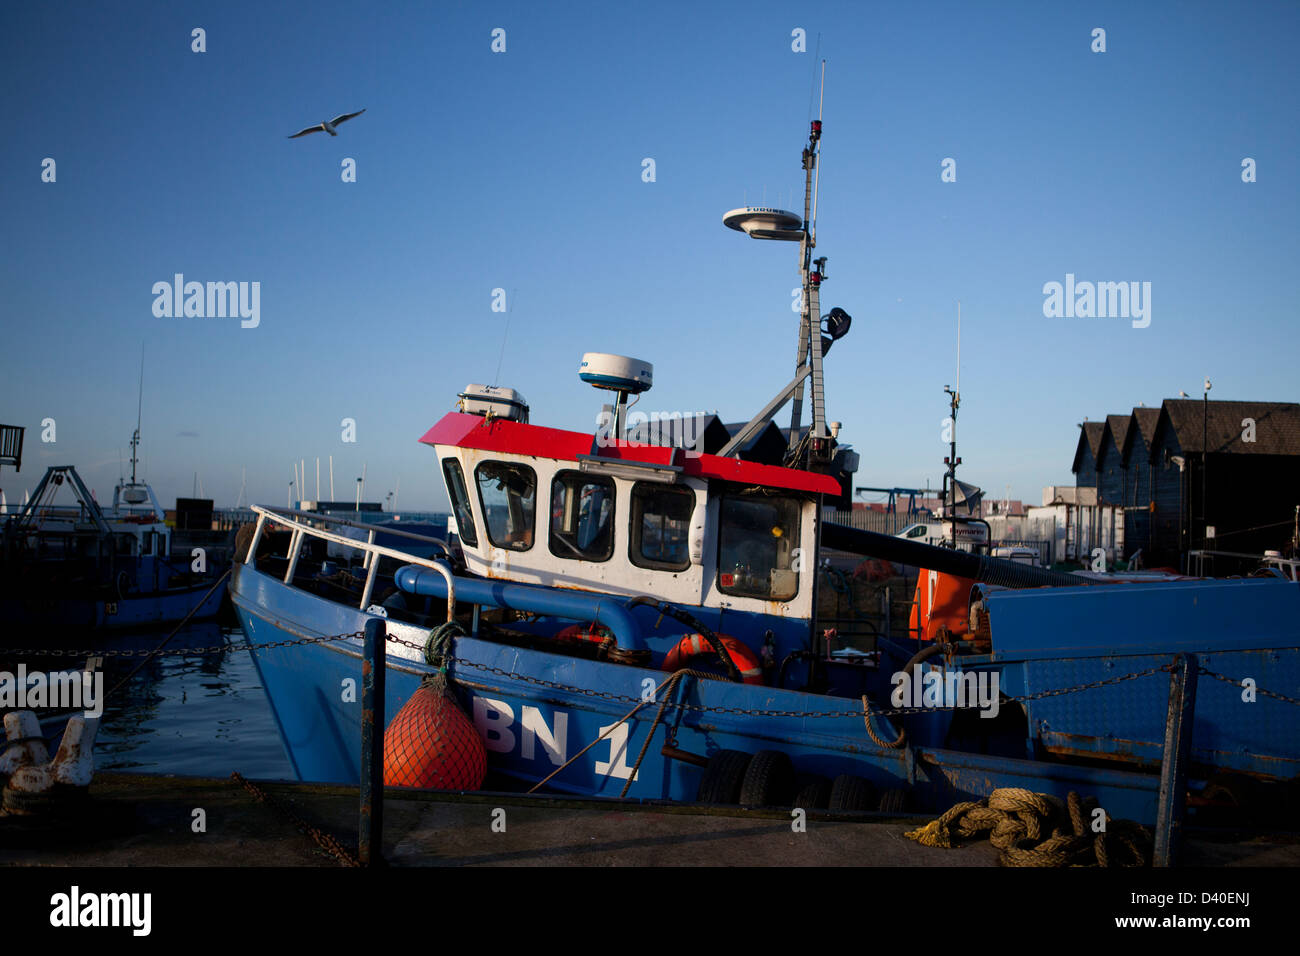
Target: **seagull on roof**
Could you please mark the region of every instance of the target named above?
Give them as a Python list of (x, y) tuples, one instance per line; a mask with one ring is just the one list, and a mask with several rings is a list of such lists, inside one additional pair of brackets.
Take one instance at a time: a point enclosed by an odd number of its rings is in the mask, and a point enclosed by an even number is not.
[(337, 136), (336, 127), (343, 122), (360, 115), (367, 110), (363, 110), (351, 113), (340, 115), (329, 121), (305, 128), (287, 138), (297, 138), (312, 133), (322, 131), (328, 132), (332, 136)]

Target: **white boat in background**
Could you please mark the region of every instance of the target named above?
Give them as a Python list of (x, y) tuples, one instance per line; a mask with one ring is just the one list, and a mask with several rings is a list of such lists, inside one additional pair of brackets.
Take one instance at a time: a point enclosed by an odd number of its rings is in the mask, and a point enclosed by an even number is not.
[(1289, 558), (1284, 558), (1281, 552), (1276, 550), (1267, 550), (1260, 567), (1265, 570), (1274, 570), (1290, 581), (1300, 583), (1300, 558), (1295, 557)]

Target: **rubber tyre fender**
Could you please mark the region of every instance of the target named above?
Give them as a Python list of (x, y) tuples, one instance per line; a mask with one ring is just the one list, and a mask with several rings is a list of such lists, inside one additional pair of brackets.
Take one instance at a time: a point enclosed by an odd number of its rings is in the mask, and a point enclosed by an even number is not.
[(750, 754), (733, 750), (720, 750), (711, 756), (702, 776), (697, 793), (697, 802), (709, 804), (738, 804), (742, 787), (750, 759)]
[(806, 810), (825, 810), (829, 808), (831, 788), (831, 781), (825, 777), (813, 776), (803, 781), (793, 798), (792, 807)]
[(873, 809), (875, 805), (875, 789), (869, 780), (858, 776), (845, 774), (836, 777), (832, 784), (829, 799), (829, 810), (834, 811), (860, 811)]
[(1221, 770), (1211, 775), (1201, 793), (1204, 798), (1215, 800), (1224, 805), (1214, 808), (1229, 821), (1252, 826), (1258, 826), (1267, 822), (1270, 816), (1265, 787), (1258, 781), (1240, 772)]
[(881, 812), (890, 813), (900, 813), (905, 810), (908, 796), (908, 792), (900, 788), (894, 788), (884, 792), (880, 798), (878, 808)]
[(749, 763), (742, 782), (739, 800), (742, 805), (758, 807), (786, 807), (794, 792), (794, 771), (790, 758), (784, 752), (773, 750), (762, 750), (753, 755)]

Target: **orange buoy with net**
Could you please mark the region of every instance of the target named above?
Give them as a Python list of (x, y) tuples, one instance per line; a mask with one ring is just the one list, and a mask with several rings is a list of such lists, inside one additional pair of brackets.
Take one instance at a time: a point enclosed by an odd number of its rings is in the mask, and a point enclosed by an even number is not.
[(384, 785), (454, 790), (477, 790), (482, 786), (486, 773), (486, 751), (482, 740), (473, 724), (447, 689), (445, 673), (440, 671), (423, 682), (394, 718), (386, 731), (384, 741)]

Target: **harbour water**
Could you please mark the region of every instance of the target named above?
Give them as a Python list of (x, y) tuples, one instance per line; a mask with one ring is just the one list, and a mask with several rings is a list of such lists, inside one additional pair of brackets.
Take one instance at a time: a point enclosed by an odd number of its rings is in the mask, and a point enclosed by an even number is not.
[[(93, 651), (103, 657), (105, 702), (94, 749), (96, 770), (144, 774), (225, 777), (235, 771), (254, 779), (294, 779), (294, 773), (262, 683), (228, 599), (216, 619), (191, 622), (171, 635), (171, 627), (146, 627), (121, 633), (74, 629), (50, 631), (35, 645), (60, 650)], [(406, 512), (398, 517), (388, 511), (346, 513), (363, 525), (392, 521), (392, 528), (442, 538), (446, 536), (447, 515), (439, 512)], [(81, 670), (86, 656), (11, 655), (0, 649), (0, 672), (14, 671), (21, 664), (29, 671)], [(42, 731), (52, 746), (56, 746), (69, 714), (39, 711)], [(410, 539), (380, 532), (378, 543), (410, 547)], [(0, 648), (32, 647), (31, 640), (0, 640)], [(346, 527), (343, 532), (364, 539), (365, 531)], [(352, 550), (335, 546), (339, 556), (353, 556)], [(226, 517), (235, 523), (241, 515), (231, 511)], [(161, 648), (164, 654), (142, 657)]]
[[(275, 720), (239, 627), (226, 623), (204, 622), (188, 625), (166, 644), (168, 650), (192, 649), (197, 652), (154, 657), (108, 698), (95, 747), (96, 770), (223, 777), (235, 771), (254, 779), (293, 779), (293, 771), (284, 751)], [(111, 638), (100, 645), (107, 650), (146, 650), (156, 647), (169, 633), (165, 629)], [(140, 663), (137, 658), (116, 658), (106, 666), (106, 689), (111, 689)], [(224, 645), (217, 653), (197, 653), (198, 649)]]

